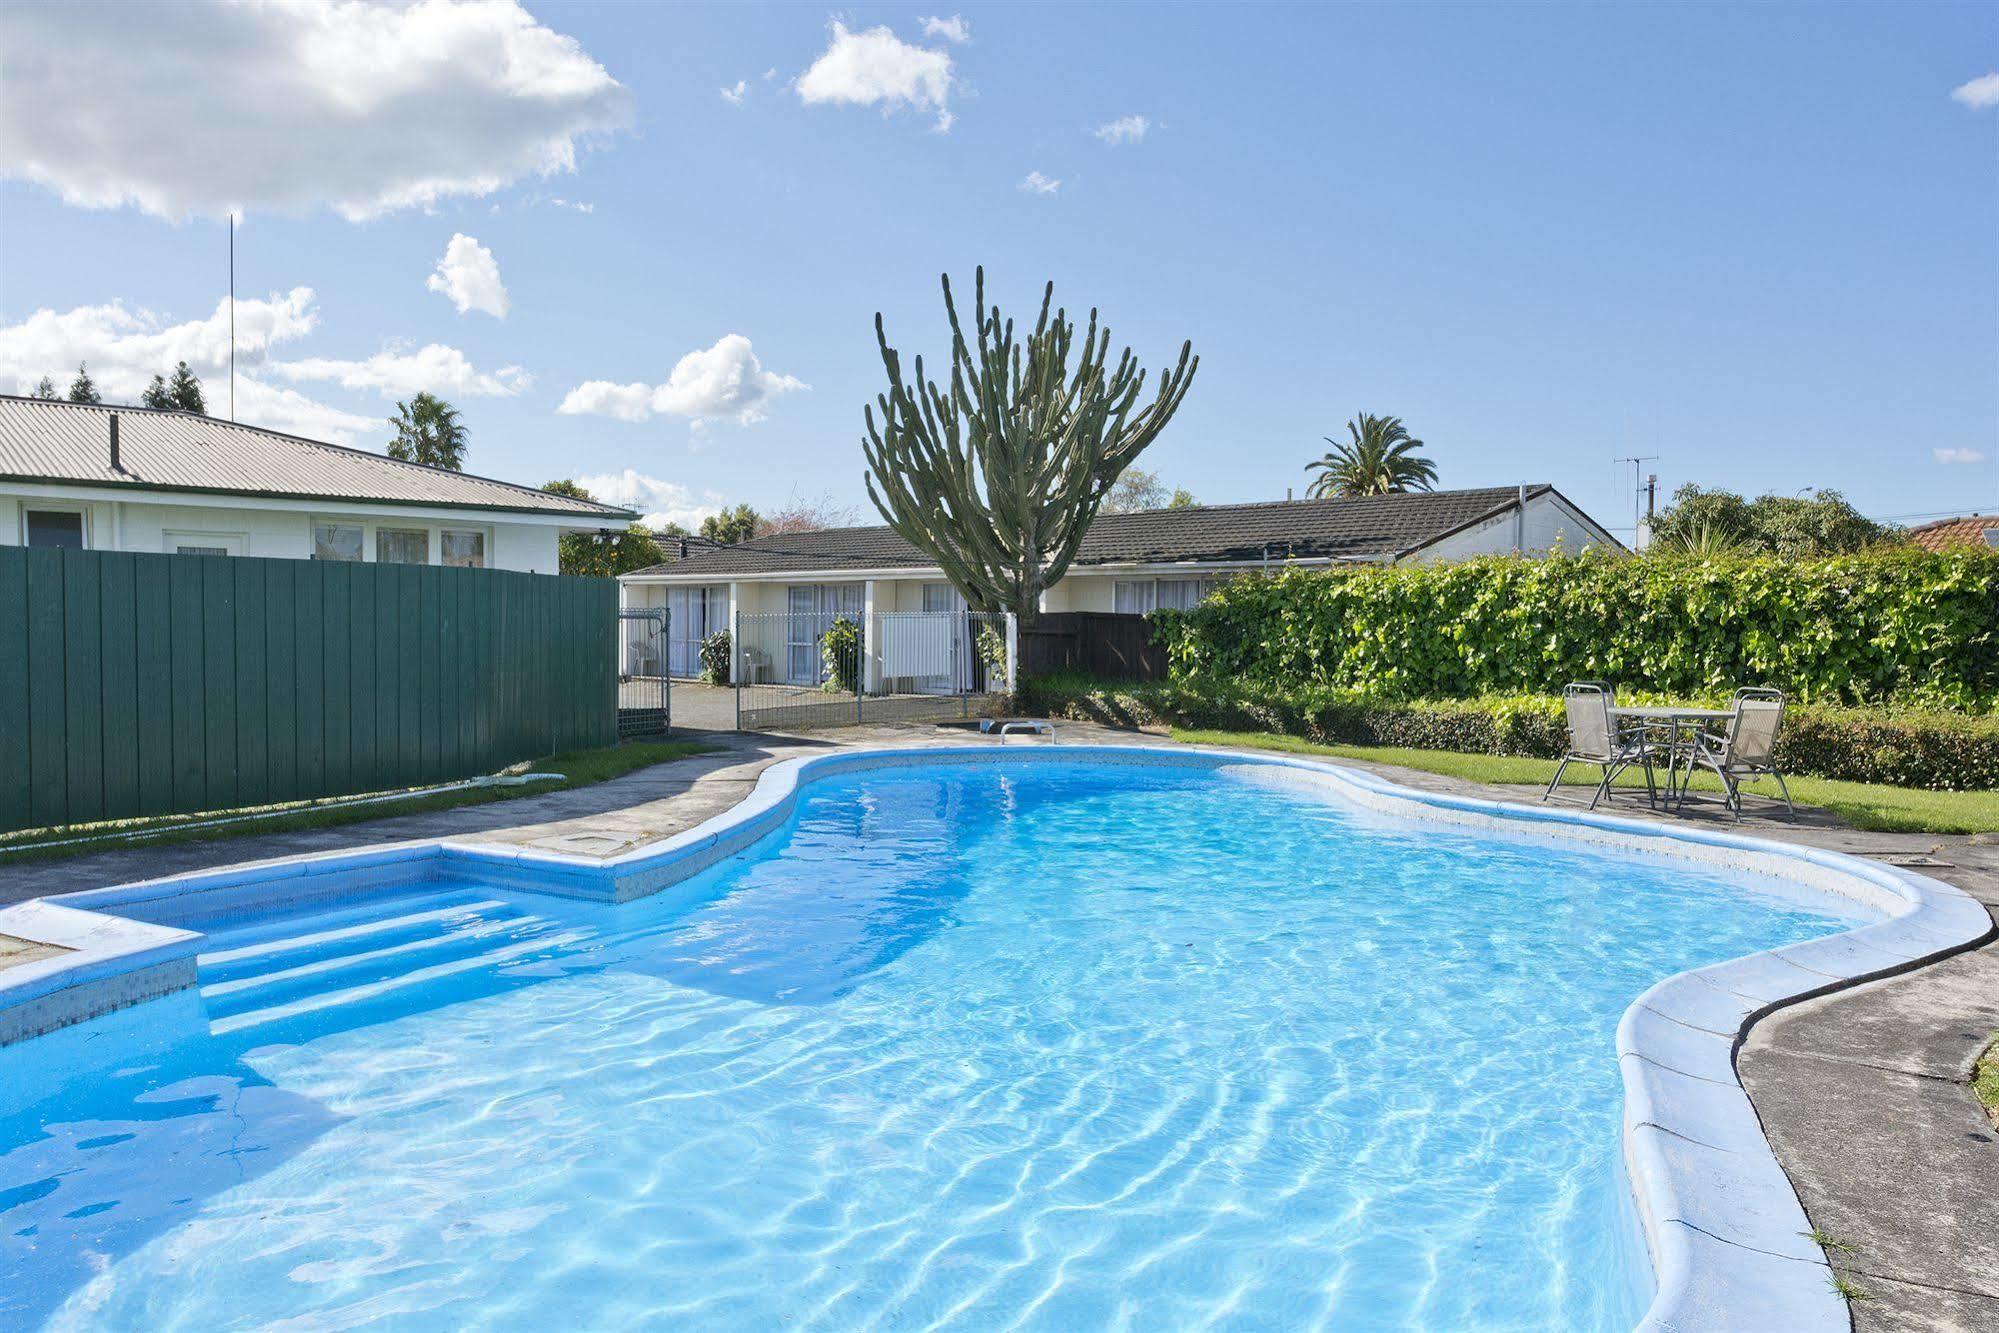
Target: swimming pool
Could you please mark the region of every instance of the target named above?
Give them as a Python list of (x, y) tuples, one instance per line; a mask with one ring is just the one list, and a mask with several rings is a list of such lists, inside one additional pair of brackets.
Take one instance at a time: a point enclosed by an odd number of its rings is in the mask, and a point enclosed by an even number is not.
[(1419, 821), (1367, 807), (1263, 766), (1128, 762), (1043, 751), (1046, 761), (861, 768), (800, 786), (769, 835), (652, 898), (601, 904), (521, 891), (467, 872), (392, 891), (203, 919), (199, 987), (0, 1050), (0, 1326), (221, 1328), (300, 1318), (316, 1324), (761, 1327), (1631, 1327), (1653, 1293), (1620, 1164), (1621, 1082), (1613, 1036), (1633, 999), (1670, 973), (1828, 934), (1879, 914), (1784, 878), (1505, 828)]

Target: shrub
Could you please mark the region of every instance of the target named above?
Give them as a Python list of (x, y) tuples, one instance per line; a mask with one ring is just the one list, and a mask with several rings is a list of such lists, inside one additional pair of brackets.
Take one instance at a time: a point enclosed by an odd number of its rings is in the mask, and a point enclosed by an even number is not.
[(821, 637), (821, 653), (827, 675), (823, 688), (829, 692), (854, 694), (857, 686), (860, 651), (860, 636), (858, 622), (841, 615), (833, 621)]
[(723, 629), (709, 635), (701, 641), (699, 652), (701, 664), (701, 680), (712, 685), (727, 685), (731, 683), (731, 665), (732, 659), (730, 630)]
[(1586, 555), (1533, 560), (1495, 556), (1452, 564), (1309, 572), (1297, 569), (1228, 583), (1192, 611), (1155, 613), (1155, 638), (1166, 647), (1173, 679), (1191, 683), (1246, 682), (1278, 689), (1339, 688), (1387, 699), (1443, 699), (1545, 693), (1572, 679), (1598, 679), (1680, 698), (1723, 696), (1739, 685), (1771, 683), (1806, 702), (1861, 704), (1893, 699), (1982, 710), (1999, 698), (1999, 554), (1978, 550), (1892, 550), (1808, 561), (1763, 557), (1624, 559)]
[[(1127, 727), (1164, 724), (1203, 729), (1277, 732), (1320, 742), (1553, 758), (1564, 753), (1567, 737), (1561, 700), (1555, 697), (1493, 696), (1447, 701), (1392, 700), (1325, 686), (1286, 691), (1221, 683), (1102, 684), (1072, 677), (1039, 677), (1022, 682), (1019, 706), (1023, 712)], [(1906, 708), (1869, 710), (1796, 704), (1787, 710), (1778, 761), (1788, 773), (1937, 790), (1978, 790), (1999, 787), (1999, 719)]]

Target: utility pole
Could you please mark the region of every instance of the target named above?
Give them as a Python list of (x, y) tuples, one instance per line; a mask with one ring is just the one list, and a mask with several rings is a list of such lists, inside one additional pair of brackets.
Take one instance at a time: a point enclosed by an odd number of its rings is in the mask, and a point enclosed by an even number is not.
[[(1644, 463), (1659, 461), (1659, 456), (1637, 456), (1614, 459), (1615, 464), (1631, 464), (1633, 468), (1633, 501), (1634, 505), (1633, 550), (1642, 550), (1648, 542), (1655, 498), (1657, 477), (1654, 473), (1648, 480), (1641, 471)], [(1640, 511), (1641, 501), (1645, 507)]]

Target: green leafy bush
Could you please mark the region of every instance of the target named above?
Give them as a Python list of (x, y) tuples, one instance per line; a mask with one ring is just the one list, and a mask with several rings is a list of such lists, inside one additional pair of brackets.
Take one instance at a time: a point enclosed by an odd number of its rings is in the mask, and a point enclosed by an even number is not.
[(731, 663), (732, 659), (730, 630), (723, 629), (709, 635), (701, 641), (699, 652), (701, 664), (701, 680), (712, 685), (727, 685), (731, 683)]
[(821, 651), (827, 677), (823, 687), (827, 692), (854, 694), (857, 686), (860, 651), (860, 635), (858, 623), (849, 617), (837, 617), (821, 637)]
[[(1253, 685), (1177, 682), (1106, 684), (1072, 676), (1034, 678), (1021, 682), (1019, 708), (1030, 715), (1075, 719), (1125, 727), (1166, 724), (1200, 729), (1277, 732), (1318, 742), (1388, 746), (1555, 759), (1565, 751), (1567, 736), (1561, 700), (1555, 697), (1491, 696), (1446, 701), (1394, 700), (1321, 685), (1286, 691)], [(1999, 718), (1906, 708), (1870, 710), (1803, 704), (1787, 710), (1777, 758), (1788, 773), (1937, 790), (1981, 790), (1999, 787)]]
[(1283, 690), (1338, 688), (1390, 699), (1445, 699), (1556, 692), (1569, 679), (1597, 679), (1678, 699), (1724, 696), (1740, 684), (1776, 685), (1803, 702), (1861, 704), (1893, 699), (1984, 711), (1999, 699), (1999, 553), (1892, 549), (1810, 561), (1761, 556), (1719, 558), (1491, 557), (1444, 565), (1285, 572), (1228, 583), (1192, 611), (1155, 613), (1155, 638), (1166, 647), (1174, 679), (1188, 683), (1248, 682)]

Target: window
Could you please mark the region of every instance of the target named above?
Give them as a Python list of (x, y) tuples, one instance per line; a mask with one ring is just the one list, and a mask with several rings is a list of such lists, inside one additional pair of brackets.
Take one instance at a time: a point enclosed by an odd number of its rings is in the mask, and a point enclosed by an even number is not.
[(944, 583), (925, 583), (922, 587), (922, 611), (928, 613), (961, 611), (966, 609), (966, 602), (953, 584)]
[(238, 534), (174, 531), (163, 532), (165, 550), (182, 555), (242, 556), (244, 547), (244, 537)]
[(429, 532), (422, 529), (398, 529), (385, 527), (376, 530), (377, 563), (427, 564), (429, 559), (428, 549)]
[(1999, 528), (1986, 528), (1982, 530), (1982, 538), (1988, 547), (1999, 549)]
[(1113, 596), (1113, 611), (1119, 614), (1148, 614), (1156, 608), (1156, 580), (1119, 580), (1114, 583)]
[(361, 561), (363, 554), (363, 530), (360, 525), (336, 524), (315, 524), (312, 530), (313, 541), (311, 558), (317, 560), (348, 561)]
[(826, 678), (819, 640), (836, 619), (844, 616), (857, 622), (861, 619), (864, 589), (862, 584), (789, 585), (787, 592), (787, 639), (786, 678), (789, 683), (818, 684)]
[(25, 544), (30, 547), (72, 549), (84, 549), (86, 545), (84, 515), (80, 510), (31, 510), (25, 512)]
[(483, 531), (446, 529), (440, 532), (440, 549), (441, 563), (447, 567), (485, 568), (485, 535)]
[(1212, 578), (1118, 580), (1113, 585), (1113, 611), (1120, 614), (1148, 614), (1157, 609), (1185, 610), (1194, 607), (1218, 585)]

